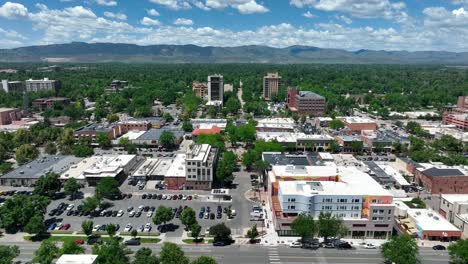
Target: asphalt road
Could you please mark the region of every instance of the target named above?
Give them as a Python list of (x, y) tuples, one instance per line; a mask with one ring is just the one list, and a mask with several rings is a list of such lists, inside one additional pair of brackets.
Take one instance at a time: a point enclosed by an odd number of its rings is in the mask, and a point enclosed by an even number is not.
[[(369, 264), (384, 263), (379, 251), (370, 249), (341, 250), (331, 249), (325, 249), (311, 250), (285, 247), (283, 246), (272, 247), (254, 246), (239, 246), (235, 245), (226, 247), (213, 247), (209, 245), (199, 246), (183, 245), (182, 249), (188, 257), (195, 258), (204, 255), (208, 255), (213, 257), (217, 260), (219, 264), (278, 264), (282, 263), (301, 264), (319, 263), (328, 264), (359, 263), (364, 264)], [(441, 264), (448, 263), (449, 258), (447, 251), (434, 251), (431, 249), (420, 249), (421, 262), (425, 264)], [(22, 254), (16, 260), (29, 261), (33, 258), (34, 251), (39, 247), (39, 243), (22, 242), (17, 244), (20, 248)], [(159, 253), (162, 245), (148, 245), (128, 247), (135, 252), (142, 247), (148, 247), (152, 249), (155, 254)], [(90, 246), (86, 246), (88, 254), (92, 251)]]

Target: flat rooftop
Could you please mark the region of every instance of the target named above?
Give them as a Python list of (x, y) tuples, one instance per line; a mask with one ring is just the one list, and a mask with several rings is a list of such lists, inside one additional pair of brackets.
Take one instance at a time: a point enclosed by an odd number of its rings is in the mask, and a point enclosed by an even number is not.
[(298, 141), (298, 140), (307, 141), (307, 140), (314, 141), (330, 141), (334, 138), (328, 135), (310, 135), (300, 132), (301, 133), (293, 132), (258, 132), (257, 130), (256, 136), (257, 134), (257, 138), (268, 142), (271, 141), (275, 140), (281, 143), (294, 143)]
[(306, 155), (289, 155), (278, 152), (264, 152), (262, 155), (262, 159), (267, 162), (271, 165), (303, 165), (301, 166), (311, 165), (311, 162)]
[(48, 172), (54, 172), (60, 174), (65, 171), (71, 166), (79, 162), (83, 159), (72, 156), (56, 155), (46, 155), (48, 156), (43, 156), (31, 162), (21, 166), (14, 170), (0, 177), (3, 178), (15, 178), (32, 179), (36, 179)]
[(367, 118), (360, 117), (356, 116), (351, 116), (353, 117), (339, 117), (345, 120), (345, 122), (352, 124), (357, 123), (375, 123), (375, 121), (371, 119)]
[(137, 138), (134, 140), (159, 140), (160, 137), (162, 133), (166, 131), (171, 132), (173, 133), (176, 139), (176, 140), (183, 137), (185, 133), (184, 131), (179, 129), (174, 129), (163, 128), (159, 129), (150, 129), (142, 134)]
[(354, 167), (337, 166), (338, 174), (340, 177), (340, 182), (330, 181), (281, 181), (278, 183), (280, 192), (284, 195), (297, 195), (312, 196), (320, 194), (321, 195), (365, 195), (388, 196), (393, 196), (390, 192), (386, 190), (370, 176)]
[(281, 177), (333, 177), (338, 175), (336, 166), (332, 163), (330, 163), (329, 166), (312, 166), (290, 165), (276, 165), (272, 166), (272, 171), (276, 176)]
[(468, 194), (441, 194), (441, 197), (449, 202), (453, 204), (454, 203), (458, 202), (459, 203), (468, 203)]
[(165, 177), (186, 177), (186, 173), (185, 162), (186, 154), (177, 154), (173, 160), (172, 163), (167, 171), (165, 175)]
[(97, 162), (97, 156), (94, 156), (83, 159), (79, 163), (71, 165), (66, 171), (61, 174), (60, 178), (63, 179), (73, 178), (81, 180), (85, 179), (85, 177), (83, 174), (84, 171), (88, 169), (92, 166)]
[(57, 260), (56, 264), (91, 264), (95, 263), (98, 256), (99, 255), (95, 255), (75, 254), (64, 254)]

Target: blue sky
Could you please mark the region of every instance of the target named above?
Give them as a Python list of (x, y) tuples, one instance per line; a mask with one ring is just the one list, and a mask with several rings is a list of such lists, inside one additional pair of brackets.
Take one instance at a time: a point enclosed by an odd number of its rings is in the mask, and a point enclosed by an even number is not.
[(409, 1), (393, 0), (138, 0), (10, 0), (0, 2), (0, 49), (30, 45), (65, 43), (73, 41), (133, 43), (141, 45), (162, 44), (194, 44), (204, 46), (222, 46), (263, 45), (277, 47), (285, 47), (293, 45), (306, 45), (326, 48), (390, 50), (431, 50), (468, 51), (468, 0), (415, 0)]

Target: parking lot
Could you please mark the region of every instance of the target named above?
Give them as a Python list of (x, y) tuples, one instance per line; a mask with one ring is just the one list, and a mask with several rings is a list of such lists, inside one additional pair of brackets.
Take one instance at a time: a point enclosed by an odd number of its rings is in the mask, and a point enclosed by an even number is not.
[[(79, 205), (82, 204), (83, 199), (79, 199), (71, 201), (67, 199), (63, 199), (52, 201), (48, 208), (46, 219), (47, 223), (62, 223), (71, 225), (69, 230), (74, 231), (80, 231), (82, 221), (87, 220), (92, 220), (95, 225), (103, 225), (112, 223), (120, 226), (118, 232), (122, 232), (125, 226), (129, 223), (136, 229), (143, 225), (150, 223), (152, 226), (151, 234), (157, 232), (157, 228), (152, 221), (152, 216), (147, 215), (153, 206), (155, 210), (160, 206), (183, 209), (185, 206), (190, 207), (196, 211), (197, 220), (204, 230), (209, 227), (218, 223), (225, 222), (231, 222), (235, 223), (236, 216), (232, 219), (228, 219), (227, 214), (222, 212), (220, 219), (216, 214), (218, 204), (224, 210), (232, 204), (226, 201), (214, 200), (209, 201), (193, 195), (191, 200), (173, 200), (143, 199), (143, 194), (148, 194), (143, 192), (133, 194), (130, 199), (126, 198), (119, 200), (112, 200), (114, 201), (104, 200), (110, 205), (106, 210), (116, 211), (123, 210), (123, 216), (80, 216), (67, 215), (67, 210), (59, 216), (49, 216), (48, 213), (62, 203), (75, 205), (72, 210), (76, 210)], [(175, 217), (171, 222), (176, 230), (169, 231), (167, 235), (172, 236), (177, 236), (182, 234), (183, 226), (178, 218)], [(167, 192), (153, 192), (151, 197), (157, 196), (155, 194), (165, 194), (166, 196), (173, 195), (180, 196), (173, 192), (165, 191)], [(203, 206), (206, 212), (208, 206), (211, 212), (206, 218), (205, 213), (201, 219), (199, 213)], [(136, 214), (139, 210), (139, 207), (147, 207), (146, 210), (142, 210), (141, 215)], [(134, 211), (136, 216), (130, 216), (130, 211)], [(230, 224), (232, 228), (236, 227)], [(214, 213), (213, 217), (211, 213)]]

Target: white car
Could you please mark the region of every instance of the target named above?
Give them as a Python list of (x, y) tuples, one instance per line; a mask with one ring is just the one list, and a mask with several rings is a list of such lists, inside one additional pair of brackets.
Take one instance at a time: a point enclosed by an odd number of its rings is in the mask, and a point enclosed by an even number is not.
[(71, 210), (75, 207), (74, 206), (73, 204), (69, 204), (66, 209), (67, 210)]
[(237, 214), (235, 209), (231, 209), (231, 214), (232, 216), (236, 216), (236, 214)]
[(151, 224), (149, 223), (147, 223), (144, 228), (145, 233), (146, 232), (150, 232), (152, 228)]
[(58, 223), (54, 229), (55, 230), (60, 230), (60, 229), (63, 225), (63, 223), (61, 222), (59, 223)]
[(376, 245), (372, 244), (373, 243), (369, 243), (365, 245), (364, 248), (367, 249), (377, 249)]
[(182, 198), (182, 200), (187, 200), (187, 195), (183, 195)]
[(123, 210), (119, 210), (117, 214), (118, 217), (122, 217), (124, 213)]
[(167, 195), (165, 194), (163, 194), (161, 199), (164, 200), (168, 199), (167, 198)]
[(172, 200), (172, 196), (170, 195), (168, 195), (167, 198), (167, 200)]
[(101, 225), (95, 225), (92, 230), (94, 232), (96, 232), (101, 229)]
[(302, 243), (298, 241), (294, 242), (293, 242), (290, 244), (290, 248), (300, 248), (302, 247)]
[(124, 232), (128, 232), (132, 230), (132, 225), (129, 223), (125, 226), (124, 231)]
[(144, 209), (144, 205), (140, 205), (138, 208), (138, 211), (142, 211)]
[(134, 217), (135, 215), (135, 211), (131, 211), (130, 213), (129, 211), (129, 217)]
[(147, 216), (148, 217), (152, 217), (153, 213), (153, 211), (148, 211)]
[(137, 232), (143, 232), (144, 228), (145, 228), (144, 225), (141, 225), (137, 230)]

